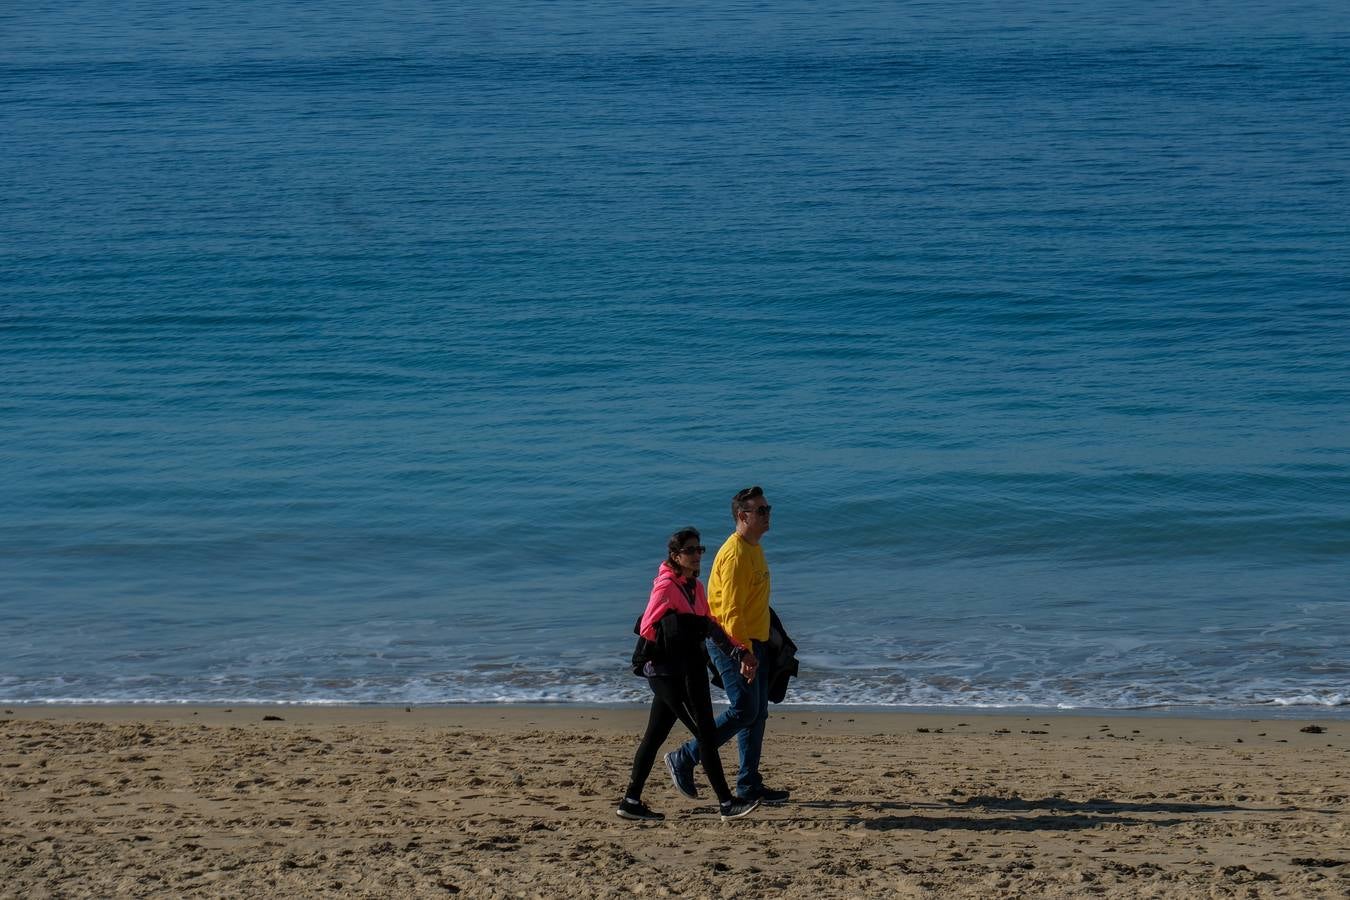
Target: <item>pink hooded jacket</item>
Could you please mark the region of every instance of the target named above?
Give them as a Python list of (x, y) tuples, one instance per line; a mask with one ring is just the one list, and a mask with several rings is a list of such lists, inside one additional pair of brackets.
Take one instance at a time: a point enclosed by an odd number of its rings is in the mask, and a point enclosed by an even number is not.
[(643, 638), (653, 642), (657, 640), (656, 623), (669, 612), (697, 615), (706, 618), (711, 617), (703, 584), (695, 579), (695, 602), (692, 607), (680, 585), (680, 577), (667, 561), (662, 563), (654, 580), (648, 604), (640, 622), (639, 632)]

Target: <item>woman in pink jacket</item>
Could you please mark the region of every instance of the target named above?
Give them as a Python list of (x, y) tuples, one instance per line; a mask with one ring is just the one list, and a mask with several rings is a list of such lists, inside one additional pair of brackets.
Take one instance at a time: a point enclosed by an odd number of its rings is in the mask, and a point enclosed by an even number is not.
[[(638, 627), (641, 638), (634, 656), (634, 672), (646, 677), (654, 695), (646, 729), (636, 752), (629, 786), (616, 812), (622, 818), (637, 820), (660, 820), (665, 817), (642, 803), (641, 794), (658, 750), (679, 718), (697, 738), (715, 731), (706, 660), (705, 639), (710, 638), (733, 658), (742, 653), (710, 616), (705, 590), (698, 578), (703, 552), (699, 532), (690, 526), (674, 533), (668, 541), (668, 557), (659, 567), (647, 606)], [(719, 801), (719, 812), (723, 820), (745, 816), (757, 806), (759, 801), (746, 801), (731, 795), (714, 742), (699, 740), (702, 766)]]

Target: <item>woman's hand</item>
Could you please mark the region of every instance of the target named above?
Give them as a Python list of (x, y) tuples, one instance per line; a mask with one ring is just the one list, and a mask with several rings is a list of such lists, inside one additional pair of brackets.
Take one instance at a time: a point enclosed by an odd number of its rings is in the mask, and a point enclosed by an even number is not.
[(740, 669), (740, 674), (747, 683), (752, 683), (755, 678), (759, 664), (757, 658), (751, 653), (746, 653), (741, 660)]

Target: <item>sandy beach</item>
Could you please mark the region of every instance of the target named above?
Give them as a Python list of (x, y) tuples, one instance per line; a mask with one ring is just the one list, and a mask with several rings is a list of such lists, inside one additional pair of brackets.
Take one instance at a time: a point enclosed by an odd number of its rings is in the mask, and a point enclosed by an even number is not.
[[(28, 897), (194, 896), (747, 897), (1350, 897), (1350, 721), (1259, 721), (1067, 715), (912, 714), (773, 710), (763, 768), (772, 783), (792, 789), (793, 801), (728, 824), (718, 821), (713, 800), (689, 801), (675, 794), (658, 762), (644, 798), (668, 817), (661, 823), (628, 823), (614, 814), (645, 713), (637, 710), (495, 707), (452, 708), (140, 707), (16, 707), (0, 711), (0, 895)], [(734, 746), (722, 756), (734, 771)]]

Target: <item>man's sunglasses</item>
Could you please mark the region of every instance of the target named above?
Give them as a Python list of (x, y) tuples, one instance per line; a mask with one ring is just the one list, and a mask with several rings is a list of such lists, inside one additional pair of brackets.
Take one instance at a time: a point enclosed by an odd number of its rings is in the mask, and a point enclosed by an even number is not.
[(771, 505), (759, 505), (761, 506), (751, 508), (746, 512), (756, 513), (763, 516), (770, 514), (772, 507)]

